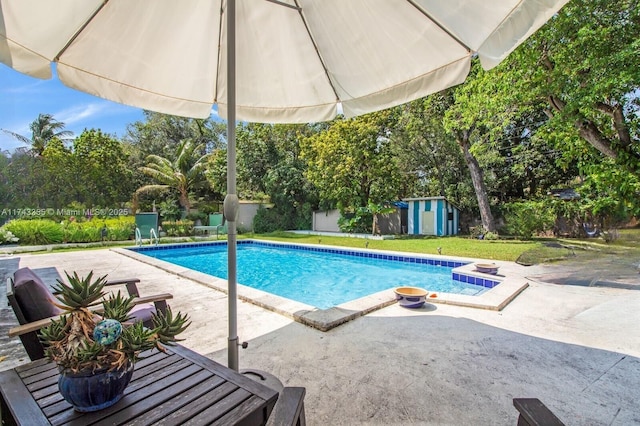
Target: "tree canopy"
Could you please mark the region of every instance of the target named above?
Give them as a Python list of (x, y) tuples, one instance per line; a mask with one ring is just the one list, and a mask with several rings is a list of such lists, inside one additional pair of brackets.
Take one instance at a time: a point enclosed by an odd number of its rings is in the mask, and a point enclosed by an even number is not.
[[(495, 68), (485, 72), (475, 60), (466, 83), (395, 108), (350, 119), (338, 118), (330, 122), (295, 125), (240, 123), (236, 127), (238, 193), (242, 198), (270, 201), (274, 207), (259, 214), (265, 229), (310, 228), (311, 210), (338, 207), (344, 214), (368, 209), (376, 212), (387, 202), (415, 196), (445, 196), (473, 220), (478, 214), (486, 231), (496, 230), (501, 222), (547, 204), (555, 211), (580, 210), (572, 216), (615, 224), (640, 214), (640, 9), (629, 0), (573, 0)], [(29, 144), (0, 160), (0, 199), (6, 204), (18, 207), (59, 206), (74, 202), (89, 205), (130, 202), (136, 189), (173, 188), (167, 197), (174, 197), (184, 208), (221, 202), (226, 190), (226, 124), (212, 119), (198, 120), (146, 112), (143, 120), (129, 125), (127, 135), (120, 141), (93, 128), (69, 142), (63, 124), (43, 113), (31, 124), (32, 138), (15, 136)], [(580, 196), (569, 203), (557, 203), (551, 195), (567, 187)]]

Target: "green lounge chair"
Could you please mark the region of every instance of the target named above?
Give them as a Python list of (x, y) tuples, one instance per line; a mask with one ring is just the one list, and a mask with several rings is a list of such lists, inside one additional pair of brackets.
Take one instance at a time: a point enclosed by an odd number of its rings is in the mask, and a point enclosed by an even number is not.
[(215, 231), (216, 237), (217, 239), (220, 234), (227, 234), (227, 226), (226, 222), (222, 213), (214, 213), (208, 215), (208, 225), (194, 226), (196, 234), (200, 231), (204, 233), (208, 234), (212, 231)]

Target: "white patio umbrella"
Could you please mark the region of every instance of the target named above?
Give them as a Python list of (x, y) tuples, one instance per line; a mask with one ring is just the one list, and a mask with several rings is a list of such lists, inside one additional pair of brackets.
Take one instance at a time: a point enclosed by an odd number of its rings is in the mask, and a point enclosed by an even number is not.
[(228, 119), (228, 187), (223, 210), (228, 221), (229, 368), (238, 369), (238, 342), (236, 318), (236, 234), (237, 202), (235, 178), (235, 119), (251, 122), (292, 123), (325, 121), (334, 118), (340, 110), (349, 117), (402, 104), (463, 82), (469, 71), (472, 57), (477, 54), (486, 70), (496, 65), (562, 7), (569, 0), (240, 0), (223, 0), (0, 0), (0, 61), (18, 71), (39, 78), (51, 78), (51, 62), (57, 63), (58, 77), (66, 86), (117, 102), (164, 113), (197, 118), (209, 117), (215, 103), (221, 117)]

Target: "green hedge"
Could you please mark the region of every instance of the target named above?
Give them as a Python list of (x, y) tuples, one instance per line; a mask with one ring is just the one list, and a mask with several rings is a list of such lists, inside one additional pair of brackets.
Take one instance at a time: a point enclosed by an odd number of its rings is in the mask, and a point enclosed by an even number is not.
[(167, 236), (172, 237), (192, 236), (194, 233), (194, 222), (190, 220), (181, 220), (179, 221), (163, 221), (161, 227), (163, 232), (165, 232)]
[(17, 219), (5, 224), (5, 228), (12, 232), (18, 238), (21, 245), (36, 245), (47, 244), (62, 243), (64, 238), (64, 231), (61, 225), (47, 219), (35, 219), (31, 220), (23, 219)]
[(117, 218), (91, 220), (87, 221), (73, 221), (65, 220), (58, 222), (47, 219), (22, 219), (12, 220), (3, 227), (19, 238), (19, 243), (23, 245), (37, 245), (63, 243), (102, 242), (102, 229), (106, 228), (105, 240), (112, 241), (124, 241), (132, 238), (135, 226), (135, 218), (126, 216), (121, 216)]

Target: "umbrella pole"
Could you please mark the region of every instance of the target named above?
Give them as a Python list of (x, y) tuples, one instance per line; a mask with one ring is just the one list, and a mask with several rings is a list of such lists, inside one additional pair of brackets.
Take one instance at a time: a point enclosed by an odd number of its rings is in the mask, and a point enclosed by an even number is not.
[(238, 372), (239, 366), (237, 323), (237, 273), (236, 250), (237, 246), (236, 223), (238, 212), (238, 199), (236, 193), (236, 97), (235, 62), (235, 0), (227, 0), (227, 98), (227, 127), (227, 194), (224, 201), (224, 212), (228, 225), (228, 324), (229, 328), (228, 347), (228, 367)]

